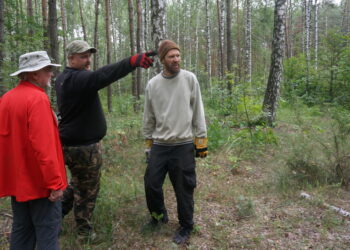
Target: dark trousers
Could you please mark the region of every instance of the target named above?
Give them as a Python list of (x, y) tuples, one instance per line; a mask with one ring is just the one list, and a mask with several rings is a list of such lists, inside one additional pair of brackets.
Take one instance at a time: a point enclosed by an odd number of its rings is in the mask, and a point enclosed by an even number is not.
[(53, 202), (50, 201), (46, 198), (33, 200), (25, 202), (16, 202), (14, 196), (11, 201), (13, 216), (13, 222), (10, 243), (10, 250), (32, 250), (36, 248), (38, 250), (59, 250), (58, 236), (61, 220), (61, 201)]
[(89, 234), (93, 228), (91, 221), (100, 187), (100, 175), (102, 163), (102, 155), (100, 142), (90, 145), (75, 147), (70, 147), (64, 146), (63, 149), (65, 161), (71, 173), (71, 179), (69, 185), (64, 193), (62, 204), (62, 212), (63, 216), (69, 213), (74, 206), (74, 214), (77, 226), (77, 230), (79, 234)]
[(162, 187), (167, 173), (168, 173), (175, 192), (177, 203), (177, 209), (179, 222), (181, 226), (192, 229), (194, 224), (193, 220), (194, 204), (193, 195), (196, 184), (195, 162), (194, 155), (194, 148), (193, 144), (189, 144), (173, 146), (154, 145), (152, 147), (149, 161), (144, 178), (145, 189), (147, 205), (151, 215), (157, 214), (158, 215), (166, 215), (167, 211), (164, 204), (163, 188)]

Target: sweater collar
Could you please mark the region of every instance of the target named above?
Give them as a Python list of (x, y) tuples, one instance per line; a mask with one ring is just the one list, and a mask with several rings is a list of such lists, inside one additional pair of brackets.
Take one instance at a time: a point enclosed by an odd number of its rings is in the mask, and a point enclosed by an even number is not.
[(161, 72), (161, 75), (166, 79), (172, 79), (178, 76), (181, 71), (181, 68), (177, 73), (171, 76), (168, 76), (164, 75), (164, 71)]

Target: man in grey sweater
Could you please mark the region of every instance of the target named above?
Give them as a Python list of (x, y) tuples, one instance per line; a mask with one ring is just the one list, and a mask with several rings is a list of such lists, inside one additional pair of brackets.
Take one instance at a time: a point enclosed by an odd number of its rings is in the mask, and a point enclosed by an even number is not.
[(164, 40), (160, 43), (158, 54), (163, 67), (163, 71), (150, 80), (145, 91), (144, 124), (143, 130), (149, 154), (148, 164), (144, 178), (147, 205), (152, 218), (148, 225), (156, 227), (161, 223), (168, 223), (167, 211), (164, 204), (163, 185), (166, 174), (168, 173), (176, 195), (178, 215), (180, 226), (173, 239), (175, 243), (180, 244), (184, 243), (188, 240), (194, 224), (193, 219), (194, 204), (193, 193), (196, 185), (195, 161), (194, 156), (203, 158), (207, 156), (207, 134), (204, 111), (199, 84), (195, 74), (180, 68), (180, 50), (177, 44), (169, 40)]

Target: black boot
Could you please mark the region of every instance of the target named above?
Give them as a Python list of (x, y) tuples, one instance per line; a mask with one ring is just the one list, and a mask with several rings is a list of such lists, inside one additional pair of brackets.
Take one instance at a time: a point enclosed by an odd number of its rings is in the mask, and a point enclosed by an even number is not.
[(190, 232), (191, 234), (192, 229), (183, 227), (180, 227), (177, 231), (173, 239), (173, 241), (177, 244), (183, 244), (187, 242), (190, 237)]

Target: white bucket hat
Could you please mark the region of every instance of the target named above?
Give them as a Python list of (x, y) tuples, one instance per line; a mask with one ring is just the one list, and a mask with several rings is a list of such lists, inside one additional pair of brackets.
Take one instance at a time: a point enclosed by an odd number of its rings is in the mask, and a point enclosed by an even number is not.
[(11, 76), (15, 76), (21, 73), (26, 72), (33, 72), (41, 69), (47, 66), (59, 67), (62, 65), (58, 64), (55, 64), (51, 63), (51, 61), (46, 51), (34, 51), (36, 52), (32, 52), (24, 54), (19, 57), (19, 70), (9, 75)]

